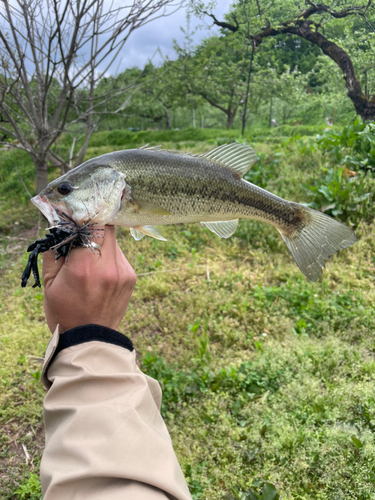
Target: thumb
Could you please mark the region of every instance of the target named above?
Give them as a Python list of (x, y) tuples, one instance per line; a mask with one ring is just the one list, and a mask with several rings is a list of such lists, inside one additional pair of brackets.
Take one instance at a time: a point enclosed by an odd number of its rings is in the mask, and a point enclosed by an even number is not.
[(60, 257), (57, 261), (55, 258), (55, 252), (47, 251), (43, 253), (43, 258), (42, 273), (44, 285), (45, 289), (50, 286), (60, 270), (64, 264), (66, 258)]

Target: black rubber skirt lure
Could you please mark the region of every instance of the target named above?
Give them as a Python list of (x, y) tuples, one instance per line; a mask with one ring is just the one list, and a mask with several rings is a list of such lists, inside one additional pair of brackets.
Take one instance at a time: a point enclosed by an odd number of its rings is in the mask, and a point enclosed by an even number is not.
[(60, 219), (55, 226), (48, 228), (49, 233), (47, 233), (45, 238), (39, 239), (29, 245), (27, 251), (30, 253), (27, 264), (21, 278), (21, 286), (25, 288), (32, 271), (35, 283), (32, 288), (41, 287), (38, 265), (38, 255), (47, 251), (55, 252), (55, 261), (62, 257), (68, 257), (72, 248), (81, 247), (88, 247), (92, 252), (97, 252), (96, 245), (91, 242), (91, 238), (96, 237), (103, 237), (101, 233), (104, 230), (95, 228), (95, 224), (90, 224), (92, 217), (81, 226), (64, 213), (59, 213)]

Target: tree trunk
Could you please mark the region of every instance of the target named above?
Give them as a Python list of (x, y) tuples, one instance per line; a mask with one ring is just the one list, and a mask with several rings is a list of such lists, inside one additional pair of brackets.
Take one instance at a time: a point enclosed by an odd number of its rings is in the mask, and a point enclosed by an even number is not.
[(61, 164), (60, 169), (61, 176), (65, 174), (69, 171), (69, 169), (68, 165), (64, 163), (65, 164)]
[(324, 54), (331, 58), (340, 68), (343, 73), (348, 95), (354, 106), (356, 113), (360, 115), (363, 121), (371, 120), (375, 120), (375, 99), (374, 95), (370, 100), (362, 91), (360, 81), (356, 75), (352, 62), (349, 56), (343, 49), (333, 42), (330, 41), (324, 36), (316, 30), (314, 25), (309, 20), (297, 20), (294, 24), (284, 23), (275, 29), (269, 26), (257, 35), (252, 37), (259, 46), (264, 38), (271, 37), (281, 34), (291, 34), (296, 35), (318, 46)]
[(47, 163), (43, 162), (34, 161), (34, 162), (36, 169), (37, 184), (36, 189), (37, 194), (38, 194), (47, 186), (48, 182), (48, 167)]
[(331, 58), (340, 68), (343, 72), (348, 96), (352, 101), (356, 112), (360, 115), (363, 121), (371, 120), (375, 120), (375, 98), (368, 99), (362, 91), (360, 82), (356, 74), (351, 60), (348, 54), (343, 49), (327, 39), (319, 33), (313, 31), (308, 23), (303, 23), (299, 31), (302, 34), (298, 35), (313, 43), (320, 47), (324, 54)]
[(165, 115), (166, 125), (166, 129), (171, 129), (171, 119), (168, 111), (167, 110)]
[[(348, 96), (351, 100), (354, 106), (356, 113), (360, 115), (363, 121), (371, 120), (375, 120), (375, 95), (370, 98), (362, 91), (360, 82), (355, 73), (354, 67), (350, 57), (342, 48), (335, 43), (328, 40), (323, 34), (318, 31), (320, 26), (308, 19), (314, 14), (327, 12), (333, 17), (339, 19), (344, 18), (356, 12), (364, 16), (371, 3), (362, 7), (349, 8), (336, 12), (326, 5), (307, 2), (310, 6), (295, 19), (283, 22), (274, 27), (271, 26), (269, 21), (266, 19), (267, 26), (262, 31), (255, 35), (248, 35), (251, 41), (258, 46), (265, 38), (272, 37), (283, 34), (291, 34), (302, 38), (319, 47), (323, 53), (332, 59), (340, 68), (344, 76)], [(239, 24), (232, 25), (226, 22), (221, 22), (217, 20), (213, 14), (207, 14), (214, 20), (214, 24), (235, 33), (239, 28)]]
[(227, 116), (226, 129), (229, 129), (233, 127), (234, 120), (236, 113), (237, 110), (235, 108), (235, 110), (227, 112)]

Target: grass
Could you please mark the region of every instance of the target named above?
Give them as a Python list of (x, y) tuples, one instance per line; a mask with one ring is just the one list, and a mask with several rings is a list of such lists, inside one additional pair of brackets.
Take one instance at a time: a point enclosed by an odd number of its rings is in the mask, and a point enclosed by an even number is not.
[[(120, 329), (134, 341), (142, 370), (161, 381), (164, 393), (162, 411), (173, 440), (174, 446), (194, 499), (236, 499), (273, 498), (273, 484), (282, 500), (373, 500), (375, 493), (375, 365), (373, 335), (375, 328), (375, 244), (373, 238), (374, 224), (360, 223), (356, 230), (360, 241), (353, 247), (341, 252), (330, 261), (322, 279), (315, 283), (308, 282), (297, 269), (274, 228), (251, 221), (242, 221), (234, 236), (227, 240), (220, 240), (199, 225), (163, 227), (166, 243), (145, 238), (138, 242), (133, 241), (125, 229), (118, 229), (119, 242), (139, 276), (131, 304)], [(0, 264), (0, 343), (1, 499), (39, 499), (40, 495), (36, 481), (43, 444), (41, 413), (44, 392), (39, 381), (42, 356), (50, 335), (43, 319), (43, 290), (20, 289), (20, 278), (27, 256), (23, 251), (27, 243), (16, 238), (35, 239), (36, 231), (24, 229), (21, 213), (18, 226), (10, 225), (4, 235)], [(282, 196), (301, 201), (308, 200), (302, 184), (318, 176), (323, 162), (320, 152), (299, 151), (296, 142), (285, 140), (275, 147), (269, 143), (257, 143), (256, 150), (263, 153), (260, 165), (250, 173), (251, 180)], [(178, 143), (182, 150), (202, 151), (212, 147), (210, 143), (190, 140)], [(111, 147), (97, 142), (88, 152), (107, 151)], [(27, 465), (22, 445), (26, 446), (31, 459)], [(163, 146), (176, 147), (170, 140)]]

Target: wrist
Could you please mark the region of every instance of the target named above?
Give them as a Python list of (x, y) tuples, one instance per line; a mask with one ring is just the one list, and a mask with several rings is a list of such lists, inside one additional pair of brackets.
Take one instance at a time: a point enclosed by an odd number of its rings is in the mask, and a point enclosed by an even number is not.
[(108, 327), (94, 324), (89, 324), (76, 327), (59, 334), (59, 327), (57, 327), (47, 348), (42, 374), (42, 381), (48, 389), (51, 385), (47, 376), (47, 372), (49, 367), (60, 352), (68, 348), (91, 342), (101, 342), (118, 346), (132, 352), (134, 349), (132, 342), (128, 337), (121, 333)]

